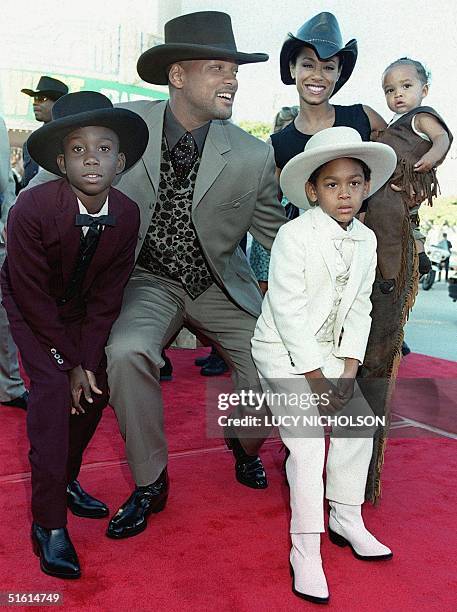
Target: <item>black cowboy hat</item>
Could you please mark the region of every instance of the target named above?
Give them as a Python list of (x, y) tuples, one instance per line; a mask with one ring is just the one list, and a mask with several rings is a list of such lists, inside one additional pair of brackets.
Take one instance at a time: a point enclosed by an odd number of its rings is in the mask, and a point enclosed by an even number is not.
[(58, 99), (69, 92), (68, 88), (66, 84), (59, 80), (46, 76), (42, 76), (39, 80), (36, 91), (29, 89), (22, 89), (21, 92), (33, 97), (41, 95), (42, 96), (46, 96), (54, 101)]
[(295, 79), (291, 76), (289, 63), (303, 46), (311, 47), (322, 61), (338, 54), (342, 61), (341, 73), (333, 91), (332, 96), (342, 87), (352, 74), (357, 58), (357, 41), (353, 38), (344, 46), (338, 22), (334, 15), (328, 12), (321, 12), (304, 23), (299, 29), (295, 36), (289, 33), (287, 38), (282, 47), (280, 55), (280, 69), (282, 82), (286, 84), (295, 84)]
[(126, 158), (125, 170), (129, 168), (140, 159), (147, 145), (149, 134), (147, 126), (143, 119), (137, 114), (127, 109), (115, 108), (107, 97), (97, 92), (89, 91), (81, 91), (63, 96), (54, 105), (52, 111), (52, 120), (31, 134), (27, 141), (27, 147), (31, 156), (40, 166), (57, 175), (64, 176), (59, 169), (56, 161), (57, 157), (62, 151), (62, 142), (65, 137), (78, 128), (90, 126), (102, 126), (112, 129), (118, 136), (120, 142), (119, 151), (124, 153)]
[(226, 13), (214, 11), (205, 11), (184, 15), (173, 19), (164, 25), (165, 43), (151, 48), (143, 53), (138, 60), (137, 67), (138, 74), (144, 81), (155, 84), (164, 85), (168, 84), (168, 76), (167, 67), (176, 62), (188, 60), (195, 60), (216, 59), (232, 61), (239, 64), (263, 62), (268, 60), (268, 55), (263, 53), (243, 53), (238, 51), (235, 43), (230, 16)]

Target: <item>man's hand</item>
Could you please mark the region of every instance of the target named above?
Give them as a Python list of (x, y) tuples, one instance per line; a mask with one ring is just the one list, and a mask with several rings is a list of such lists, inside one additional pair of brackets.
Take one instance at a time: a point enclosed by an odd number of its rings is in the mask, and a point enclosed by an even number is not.
[(85, 411), (80, 404), (81, 395), (83, 392), (85, 400), (89, 403), (93, 403), (93, 400), (91, 396), (91, 386), (86, 371), (79, 365), (69, 371), (70, 385), (72, 404), (71, 414), (84, 414)]

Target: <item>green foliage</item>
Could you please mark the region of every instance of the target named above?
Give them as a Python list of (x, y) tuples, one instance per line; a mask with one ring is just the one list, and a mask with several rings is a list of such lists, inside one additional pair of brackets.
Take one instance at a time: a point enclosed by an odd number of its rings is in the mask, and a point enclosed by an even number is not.
[(272, 127), (269, 123), (253, 121), (242, 121), (237, 125), (242, 129), (246, 131), (250, 134), (264, 141), (266, 141), (272, 132)]
[(432, 226), (446, 227), (452, 227), (457, 226), (457, 196), (453, 196), (449, 197), (439, 197), (434, 200), (433, 207), (423, 204), (420, 208), (419, 214), (421, 222), (421, 227), (425, 232), (429, 231)]

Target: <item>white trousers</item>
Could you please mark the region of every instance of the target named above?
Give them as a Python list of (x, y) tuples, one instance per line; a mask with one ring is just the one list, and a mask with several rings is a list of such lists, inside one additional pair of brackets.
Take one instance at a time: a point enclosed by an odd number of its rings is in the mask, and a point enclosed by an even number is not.
[[(324, 513), (323, 504), (324, 496), (323, 473), (325, 458), (325, 441), (323, 428), (319, 427), (299, 431), (292, 425), (280, 425), (279, 430), (282, 440), (290, 452), (286, 465), (286, 470), (290, 488), (291, 522), (290, 529), (291, 533), (315, 533), (324, 531)], [(326, 484), (325, 497), (330, 500), (349, 505), (361, 505), (364, 501), (367, 474), (372, 454), (373, 440), (373, 430), (368, 430), (356, 436), (344, 437), (344, 430), (333, 428), (326, 464)], [(298, 389), (305, 394), (311, 390), (304, 375), (297, 375), (290, 372), (290, 359), (285, 349), (270, 351), (268, 345), (252, 340), (252, 354), (258, 370), (261, 384), (265, 393), (287, 394), (287, 398)], [(323, 372), (327, 378), (334, 380), (340, 377), (344, 369), (344, 359), (338, 358), (332, 354), (333, 343), (321, 343), (325, 361)], [(353, 401), (356, 405), (356, 414), (374, 415), (356, 384)], [(277, 406), (273, 403), (268, 405), (274, 416), (297, 413), (296, 406), (278, 410)], [(308, 414), (318, 414), (318, 410), (311, 407)]]

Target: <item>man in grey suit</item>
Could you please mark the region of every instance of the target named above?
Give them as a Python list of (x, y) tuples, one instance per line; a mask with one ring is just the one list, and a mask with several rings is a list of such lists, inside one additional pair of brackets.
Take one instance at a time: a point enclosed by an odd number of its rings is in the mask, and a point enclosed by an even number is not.
[[(0, 403), (4, 405), (23, 409), (27, 409), (28, 393), (25, 388), (24, 383), (20, 375), (17, 353), (17, 349), (12, 339), (6, 312), (0, 303)], [(5, 246), (4, 231), (9, 210), (15, 200), (15, 183), (10, 164), (10, 147), (7, 130), (4, 120), (0, 117), (0, 268), (5, 260)]]
[[(113, 327), (107, 348), (110, 403), (115, 409), (136, 488), (110, 521), (106, 535), (113, 538), (132, 537), (146, 528), (148, 515), (164, 509), (168, 497), (167, 445), (163, 429), (163, 407), (159, 376), (162, 350), (183, 325), (204, 336), (215, 346), (231, 368), (235, 389), (261, 389), (251, 355), (250, 342), (261, 308), (262, 294), (239, 243), (248, 231), (269, 250), (279, 228), (285, 221), (284, 212), (278, 201), (272, 148), (229, 122), (238, 85), (236, 75), (239, 64), (267, 61), (268, 55), (237, 52), (229, 15), (210, 11), (184, 15), (165, 24), (165, 43), (143, 53), (138, 62), (138, 74), (147, 82), (169, 86), (169, 102), (140, 101), (122, 104), (144, 117), (150, 132), (149, 144), (140, 162), (121, 178), (116, 187), (139, 204), (141, 218), (136, 265), (125, 291), (121, 314)], [(266, 475), (258, 452), (264, 437), (230, 430), (225, 439), (235, 457), (236, 478), (244, 485), (258, 489), (267, 487)]]
[[(272, 148), (228, 122), (238, 85), (236, 75), (239, 64), (267, 61), (268, 55), (237, 52), (229, 15), (218, 12), (200, 12), (179, 17), (165, 24), (165, 43), (146, 51), (139, 59), (137, 68), (141, 78), (151, 83), (169, 85), (170, 102), (131, 103), (128, 107), (141, 114), (150, 129), (150, 141), (142, 160), (116, 186), (140, 205), (141, 223), (136, 267), (126, 288), (121, 315), (115, 324), (107, 348), (111, 399), (126, 443), (128, 460), (137, 488), (110, 521), (107, 535), (114, 538), (130, 537), (144, 530), (148, 513), (164, 509), (168, 493), (167, 448), (163, 430), (163, 410), (159, 379), (162, 349), (183, 324), (204, 335), (215, 345), (231, 368), (235, 389), (258, 388), (257, 373), (251, 357), (250, 342), (261, 305), (261, 293), (245, 257), (238, 245), (248, 229), (268, 250), (285, 217), (278, 201)], [(265, 472), (257, 453), (263, 440), (251, 438), (238, 439), (232, 430), (228, 443), (235, 455), (237, 480), (252, 488), (265, 488), (267, 484)]]

